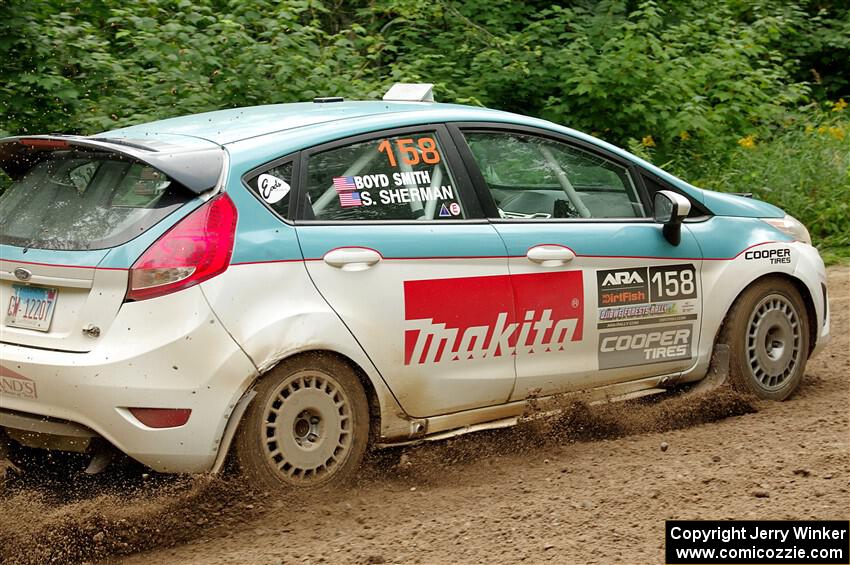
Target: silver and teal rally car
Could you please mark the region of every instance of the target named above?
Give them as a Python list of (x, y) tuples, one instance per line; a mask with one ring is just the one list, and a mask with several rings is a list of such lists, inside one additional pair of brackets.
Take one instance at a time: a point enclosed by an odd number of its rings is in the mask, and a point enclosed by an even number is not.
[(394, 87), (382, 101), (349, 102), (338, 99), (227, 110), (170, 119), (89, 136), (25, 136), (0, 139), (0, 166), (13, 181), (0, 198), (0, 305), (0, 449), (11, 455), (36, 447), (92, 453), (92, 469), (101, 466), (109, 450), (118, 450), (160, 472), (217, 472), (229, 454), (247, 475), (262, 484), (313, 487), (354, 475), (367, 449), (514, 423), (528, 400), (581, 391), (590, 399), (633, 398), (726, 371), (733, 386), (763, 398), (784, 399), (799, 386), (808, 360), (829, 340), (825, 268), (804, 226), (781, 210), (758, 200), (695, 188), (621, 149), (557, 124), (500, 111), (430, 102), (428, 87)]

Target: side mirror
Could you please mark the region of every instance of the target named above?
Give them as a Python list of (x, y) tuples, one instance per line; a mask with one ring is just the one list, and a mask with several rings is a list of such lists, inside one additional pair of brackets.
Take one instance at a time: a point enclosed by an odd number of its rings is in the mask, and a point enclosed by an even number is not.
[(679, 245), (681, 238), (681, 223), (689, 214), (691, 207), (690, 200), (679, 194), (671, 191), (663, 190), (657, 192), (654, 197), (654, 218), (656, 222), (663, 224), (662, 232), (666, 239), (674, 246)]

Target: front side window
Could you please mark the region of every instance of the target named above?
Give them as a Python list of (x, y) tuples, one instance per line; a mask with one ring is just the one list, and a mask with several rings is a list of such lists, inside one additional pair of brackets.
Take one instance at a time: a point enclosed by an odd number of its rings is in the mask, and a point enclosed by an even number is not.
[(564, 143), (530, 135), (498, 132), (471, 132), (464, 133), (467, 142), (503, 218), (541, 219), (596, 218), (634, 218), (646, 215), (631, 178), (626, 168), (595, 154)]
[(335, 221), (346, 220), (406, 220), (417, 221), (463, 219), (465, 215), (454, 180), (449, 172), (443, 150), (434, 132), (389, 136), (351, 144), (312, 155), (308, 160), (306, 190), (309, 210), (313, 217), (308, 219)]

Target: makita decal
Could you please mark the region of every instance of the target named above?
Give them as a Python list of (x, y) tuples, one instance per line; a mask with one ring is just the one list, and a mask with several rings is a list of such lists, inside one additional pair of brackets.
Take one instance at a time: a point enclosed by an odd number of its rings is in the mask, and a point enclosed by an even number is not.
[(598, 344), (598, 354), (599, 368), (604, 369), (624, 367), (653, 363), (659, 363), (692, 358), (693, 327), (689, 325), (675, 325), (631, 330), (600, 334)]
[(0, 395), (7, 395), (21, 398), (38, 399), (37, 390), (35, 382), (12, 370), (0, 365)]
[(582, 341), (584, 304), (583, 281), (581, 271), (560, 272), (404, 281), (405, 314), (405, 365), (461, 361), (520, 354), (536, 354), (565, 350), (571, 342)]

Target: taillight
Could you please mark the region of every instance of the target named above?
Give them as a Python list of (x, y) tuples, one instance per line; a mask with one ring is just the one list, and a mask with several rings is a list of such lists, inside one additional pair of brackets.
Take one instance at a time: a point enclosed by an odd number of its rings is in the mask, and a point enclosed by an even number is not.
[(128, 408), (129, 412), (138, 420), (147, 427), (159, 429), (179, 427), (186, 424), (191, 414), (192, 409), (154, 408)]
[(130, 270), (129, 287), (126, 298), (130, 300), (141, 300), (160, 296), (192, 286), (216, 276), (227, 269), (232, 254), (237, 218), (237, 209), (227, 194), (220, 194), (184, 218), (158, 239), (135, 263)]

